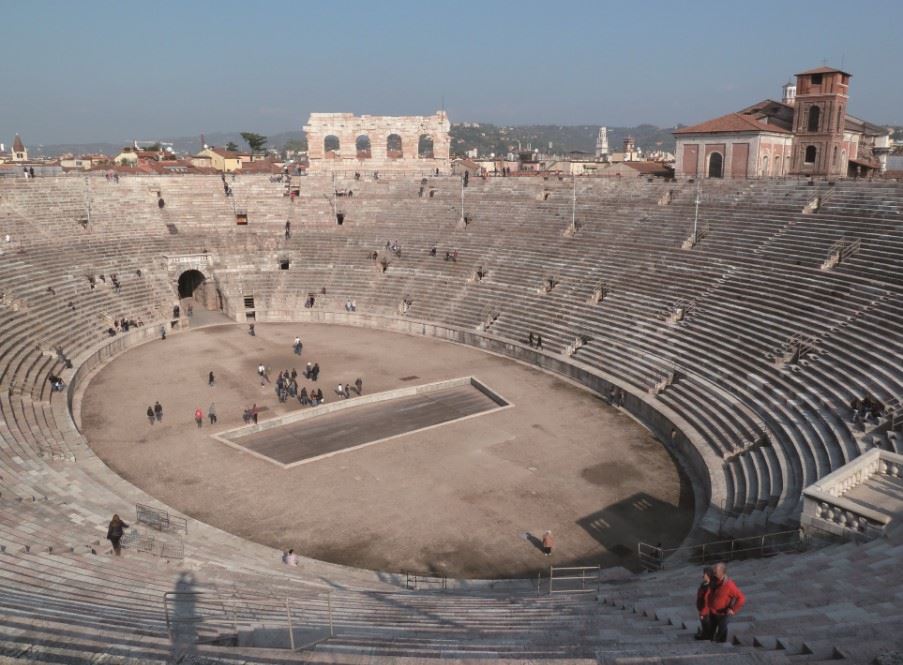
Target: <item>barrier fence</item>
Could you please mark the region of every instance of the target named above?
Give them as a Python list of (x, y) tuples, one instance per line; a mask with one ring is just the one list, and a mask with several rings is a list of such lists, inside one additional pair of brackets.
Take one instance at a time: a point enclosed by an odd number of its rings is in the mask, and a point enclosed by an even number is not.
[(806, 548), (809, 543), (803, 529), (774, 532), (755, 536), (723, 540), (671, 548), (666, 548), (639, 542), (637, 546), (637, 556), (640, 563), (646, 570), (661, 570), (665, 568), (665, 562), (673, 556), (680, 564), (693, 563), (703, 565), (720, 561), (728, 561), (736, 559), (763, 557), (790, 551), (800, 551)]

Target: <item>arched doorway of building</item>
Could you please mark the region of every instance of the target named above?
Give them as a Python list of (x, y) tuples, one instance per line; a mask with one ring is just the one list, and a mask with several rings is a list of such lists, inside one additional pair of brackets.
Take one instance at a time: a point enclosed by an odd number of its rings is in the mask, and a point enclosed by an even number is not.
[(723, 178), (723, 157), (721, 153), (717, 152), (713, 152), (709, 157), (708, 176), (710, 178)]
[(185, 271), (179, 276), (178, 283), (178, 293), (180, 299), (193, 297), (196, 290), (203, 285), (206, 280), (205, 275), (198, 270), (191, 269)]
[(190, 269), (181, 273), (178, 279), (178, 295), (184, 309), (188, 309), (188, 305), (201, 307), (208, 310), (222, 310), (222, 298), (214, 282), (208, 280), (203, 273), (195, 269)]

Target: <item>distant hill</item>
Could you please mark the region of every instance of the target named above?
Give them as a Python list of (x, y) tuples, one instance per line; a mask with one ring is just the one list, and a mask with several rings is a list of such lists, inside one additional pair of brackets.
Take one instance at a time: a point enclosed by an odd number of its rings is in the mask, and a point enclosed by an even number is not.
[[(538, 149), (542, 152), (564, 153), (574, 151), (580, 151), (594, 154), (599, 125), (562, 126), (558, 125), (535, 125), (504, 127), (480, 123), (478, 127), (468, 126), (472, 123), (454, 124), (451, 130), (452, 151), (456, 154), (463, 154), (468, 150), (477, 148), (481, 155), (490, 153), (501, 154)], [(673, 152), (675, 145), (672, 128), (664, 129), (652, 125), (645, 124), (634, 127), (608, 127), (609, 148), (611, 152), (621, 151), (624, 139), (629, 135), (634, 137), (637, 146), (647, 151), (659, 149)]]
[[(458, 123), (451, 127), (451, 146), (453, 155), (461, 155), (475, 147), (483, 154), (494, 153), (501, 156), (507, 153), (537, 149), (543, 152), (565, 153), (576, 150), (594, 154), (599, 125), (564, 126), (560, 125), (529, 125), (508, 127), (486, 124)], [(638, 147), (648, 151), (659, 149), (673, 152), (675, 143), (671, 133), (673, 129), (644, 124), (634, 127), (609, 127), (609, 145), (612, 152), (620, 151), (624, 139), (629, 135), (633, 136)], [(74, 144), (51, 144), (40, 146), (28, 145), (31, 154), (37, 156), (56, 156), (67, 153), (79, 154), (96, 153), (115, 155), (131, 141), (105, 142)], [(268, 135), (268, 146), (281, 151), (285, 148), (306, 150), (306, 139), (300, 129)], [(160, 142), (172, 143), (176, 152), (193, 154), (201, 149), (200, 135), (187, 137), (159, 137)], [(205, 140), (208, 145), (222, 146), (232, 141), (242, 149), (248, 149), (238, 131), (206, 133)]]

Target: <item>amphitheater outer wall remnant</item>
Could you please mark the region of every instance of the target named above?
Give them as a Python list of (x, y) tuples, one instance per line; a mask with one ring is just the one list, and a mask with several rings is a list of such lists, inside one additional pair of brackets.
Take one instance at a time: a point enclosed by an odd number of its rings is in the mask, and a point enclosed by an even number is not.
[[(312, 113), (303, 129), (308, 140), (309, 173), (354, 172), (371, 173), (375, 171), (386, 172), (434, 173), (437, 168), (442, 175), (450, 173), (450, 123), (444, 110), (429, 116), (356, 116), (351, 113)], [(432, 144), (432, 152), (420, 157), (420, 137), (428, 137)], [(369, 151), (358, 151), (358, 140), (367, 137)], [(389, 137), (401, 142), (399, 147), (390, 150)], [(327, 137), (333, 142), (328, 150), (326, 145)], [(339, 141), (337, 149), (333, 140)]]

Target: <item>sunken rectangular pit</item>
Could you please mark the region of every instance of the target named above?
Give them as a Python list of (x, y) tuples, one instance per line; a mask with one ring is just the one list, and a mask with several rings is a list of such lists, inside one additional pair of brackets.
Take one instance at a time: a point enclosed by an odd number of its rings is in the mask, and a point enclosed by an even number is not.
[(232, 447), (249, 453), (283, 467), (288, 468), (379, 443), (402, 436), (514, 406), (474, 377), (462, 377), (438, 382), (345, 399), (338, 397), (333, 401), (280, 417), (218, 433), (212, 437)]

